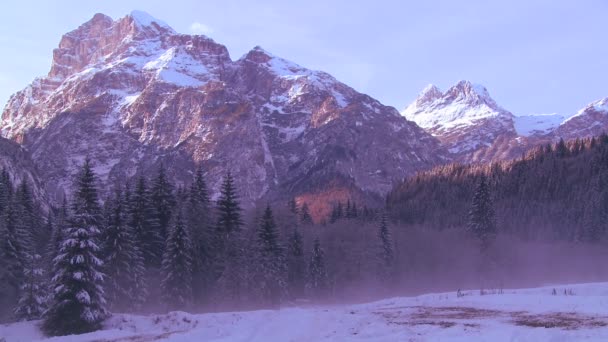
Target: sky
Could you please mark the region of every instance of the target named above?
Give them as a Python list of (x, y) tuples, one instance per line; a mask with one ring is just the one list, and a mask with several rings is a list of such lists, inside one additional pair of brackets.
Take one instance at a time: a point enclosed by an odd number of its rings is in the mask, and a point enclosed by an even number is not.
[(214, 0), (153, 0), (55, 1), (8, 0), (2, 4), (0, 15), (0, 102), (5, 103), (11, 94), (23, 88), (36, 77), (46, 75), (50, 68), (52, 53), (63, 34), (73, 30), (99, 12), (117, 19), (135, 10), (142, 10), (167, 23), (180, 33), (204, 34), (227, 47), (233, 59), (237, 59), (257, 45), (274, 54), (312, 69), (325, 71), (354, 88), (400, 110), (412, 102), (425, 86), (432, 83), (444, 90), (463, 79), (486, 86), (492, 96), (501, 106), (517, 115), (551, 113), (571, 115), (591, 102), (608, 96), (608, 49), (606, 24), (608, 0), (521, 0), (499, 1), (475, 0), (450, 1), (446, 0), (390, 1), (314, 0), (300, 1), (270, 0)]

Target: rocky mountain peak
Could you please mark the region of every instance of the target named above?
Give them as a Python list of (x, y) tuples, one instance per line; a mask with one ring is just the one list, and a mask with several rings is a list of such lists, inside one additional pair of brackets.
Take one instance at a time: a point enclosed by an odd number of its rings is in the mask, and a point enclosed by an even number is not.
[(463, 102), (472, 105), (487, 105), (493, 108), (497, 107), (496, 102), (491, 97), (486, 88), (482, 85), (472, 83), (466, 80), (462, 80), (447, 90), (444, 96), (446, 102)]
[(428, 84), (422, 91), (418, 96), (414, 103), (418, 106), (420, 106), (429, 103), (430, 103), (442, 97), (444, 95), (443, 94), (439, 88), (432, 84)]
[(234, 173), (243, 203), (252, 203), (264, 197), (277, 198), (288, 196), (320, 205), (310, 211), (322, 217), (333, 201), (345, 201), (350, 197), (363, 201), (387, 192), (395, 181), (418, 170), (430, 167), (446, 156), (436, 139), (399, 115), (396, 110), (352, 89), (325, 72), (311, 70), (270, 53), (258, 46), (236, 61), (231, 60), (226, 47), (205, 36), (180, 34), (161, 21), (141, 12), (135, 12), (115, 21), (100, 14), (65, 36), (59, 48), (55, 50), (51, 72), (11, 97), (0, 118), (0, 130), (3, 136), (20, 142), (31, 152), (51, 197), (58, 197), (68, 186), (86, 156), (92, 157), (101, 184), (114, 184), (126, 181), (135, 174), (151, 174), (161, 162), (173, 166), (168, 172), (176, 184), (188, 183), (197, 164), (205, 168), (210, 189), (217, 190), (226, 171)]

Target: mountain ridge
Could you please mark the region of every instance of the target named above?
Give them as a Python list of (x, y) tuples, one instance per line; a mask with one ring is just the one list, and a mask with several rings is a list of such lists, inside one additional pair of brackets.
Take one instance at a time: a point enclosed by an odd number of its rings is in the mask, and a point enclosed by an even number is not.
[(168, 174), (176, 184), (187, 184), (197, 166), (203, 165), (215, 196), (224, 173), (229, 170), (234, 174), (245, 204), (268, 198), (292, 196), (300, 202), (323, 198), (320, 208), (310, 208), (320, 217), (332, 201), (345, 201), (349, 198), (363, 202), (389, 191), (394, 181), (441, 162), (445, 155), (437, 140), (413, 123), (400, 116), (398, 111), (354, 90), (325, 72), (310, 70), (256, 47), (238, 59), (232, 61), (226, 47), (205, 36), (181, 34), (147, 15), (137, 13), (115, 20), (100, 14), (64, 36), (54, 54), (53, 62), (48, 75), (37, 80), (11, 97), (1, 115), (0, 128), (3, 136), (20, 143), (30, 150), (52, 197), (56, 198), (71, 185), (69, 181), (86, 156), (92, 158), (102, 185), (117, 185), (138, 174), (150, 174), (162, 163), (173, 166)]

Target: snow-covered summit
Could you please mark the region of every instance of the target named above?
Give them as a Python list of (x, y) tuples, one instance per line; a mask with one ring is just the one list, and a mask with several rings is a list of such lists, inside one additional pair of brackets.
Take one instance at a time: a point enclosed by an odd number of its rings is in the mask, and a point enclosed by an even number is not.
[[(100, 14), (63, 36), (58, 48), (54, 50), (51, 71), (11, 97), (0, 117), (0, 131), (3, 136), (23, 143), (33, 153), (49, 192), (58, 194), (68, 186), (84, 156), (95, 156), (96, 171), (102, 184), (131, 177), (140, 165), (149, 171), (164, 158), (170, 158), (174, 169), (173, 179), (178, 185), (190, 177), (194, 164), (205, 163), (210, 186), (216, 189), (226, 169), (234, 171), (243, 200), (251, 203), (268, 194), (303, 196), (312, 191), (311, 183), (319, 189), (330, 184), (332, 177), (351, 180), (345, 187), (345, 195), (364, 189), (366, 193), (387, 193), (395, 181), (418, 170), (432, 166), (444, 155), (436, 139), (399, 115), (395, 109), (355, 90), (326, 73), (309, 69), (274, 55), (258, 46), (238, 60), (232, 60), (226, 47), (205, 36), (176, 33), (170, 26), (140, 10), (116, 20)], [(319, 209), (311, 208), (320, 218), (330, 206), (319, 200)], [(353, 151), (345, 155), (339, 151)]]
[(461, 81), (443, 93), (436, 87), (432, 85), (426, 87), (416, 100), (401, 113), (408, 119), (415, 122), (420, 126), (424, 128), (438, 130), (450, 130), (459, 127), (473, 125), (478, 120), (490, 118), (498, 118), (509, 120), (512, 118), (512, 114), (498, 106), (484, 86), (474, 84), (468, 81)]
[(564, 121), (564, 123), (573, 119), (587, 114), (590, 112), (604, 113), (608, 115), (608, 98), (604, 98), (593, 102), (589, 104), (580, 110), (574, 115)]
[(176, 33), (174, 29), (163, 21), (156, 18), (152, 16), (146, 12), (139, 10), (134, 10), (127, 16), (132, 19), (134, 23), (141, 27), (154, 27), (156, 23), (156, 25), (173, 33)]

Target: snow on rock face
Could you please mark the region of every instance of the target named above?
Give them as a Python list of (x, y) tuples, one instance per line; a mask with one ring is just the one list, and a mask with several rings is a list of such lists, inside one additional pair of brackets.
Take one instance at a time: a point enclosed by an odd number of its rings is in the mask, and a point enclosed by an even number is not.
[(600, 100), (592, 102), (584, 108), (580, 110), (574, 115), (564, 121), (553, 133), (555, 139), (561, 138), (566, 140), (570, 139), (596, 136), (608, 132), (608, 97)]
[(485, 87), (466, 81), (460, 81), (444, 93), (434, 86), (427, 86), (415, 101), (401, 113), (407, 119), (415, 122), (440, 140), (457, 159), (468, 160), (475, 160), (474, 155), (480, 148), (490, 147), (502, 136), (515, 134), (513, 115), (496, 104)]
[(555, 114), (530, 114), (532, 115), (518, 116), (514, 116), (515, 128), (518, 134), (522, 136), (540, 135), (547, 134), (553, 131), (564, 122), (565, 118), (563, 115)]
[(420, 95), (416, 101), (405, 109), (402, 113), (405, 117), (415, 122), (420, 126), (424, 128), (432, 128), (436, 130), (448, 130), (455, 127), (474, 124), (477, 120), (504, 116), (509, 119), (512, 115), (501, 108), (498, 107), (487, 91), (483, 86), (473, 84), (468, 81), (461, 81), (444, 93), (434, 86), (427, 87)]
[(337, 178), (351, 189), (382, 193), (390, 189), (394, 180), (438, 163), (444, 157), (437, 140), (399, 115), (396, 110), (352, 89), (324, 72), (310, 70), (269, 53), (257, 47), (238, 60), (232, 61), (226, 47), (205, 36), (179, 34), (166, 24), (144, 13), (136, 11), (118, 21), (100, 14), (63, 37), (54, 54), (50, 73), (11, 97), (0, 118), (0, 130), (3, 136), (20, 142), (30, 150), (50, 193), (59, 197), (86, 156), (92, 157), (102, 185), (122, 181), (139, 172), (152, 173), (162, 160), (168, 165), (175, 165), (169, 174), (176, 183), (188, 183), (196, 164), (204, 164), (211, 189), (217, 189), (225, 170), (232, 170), (245, 205), (265, 196), (286, 196), (313, 191), (308, 184), (326, 184)]

